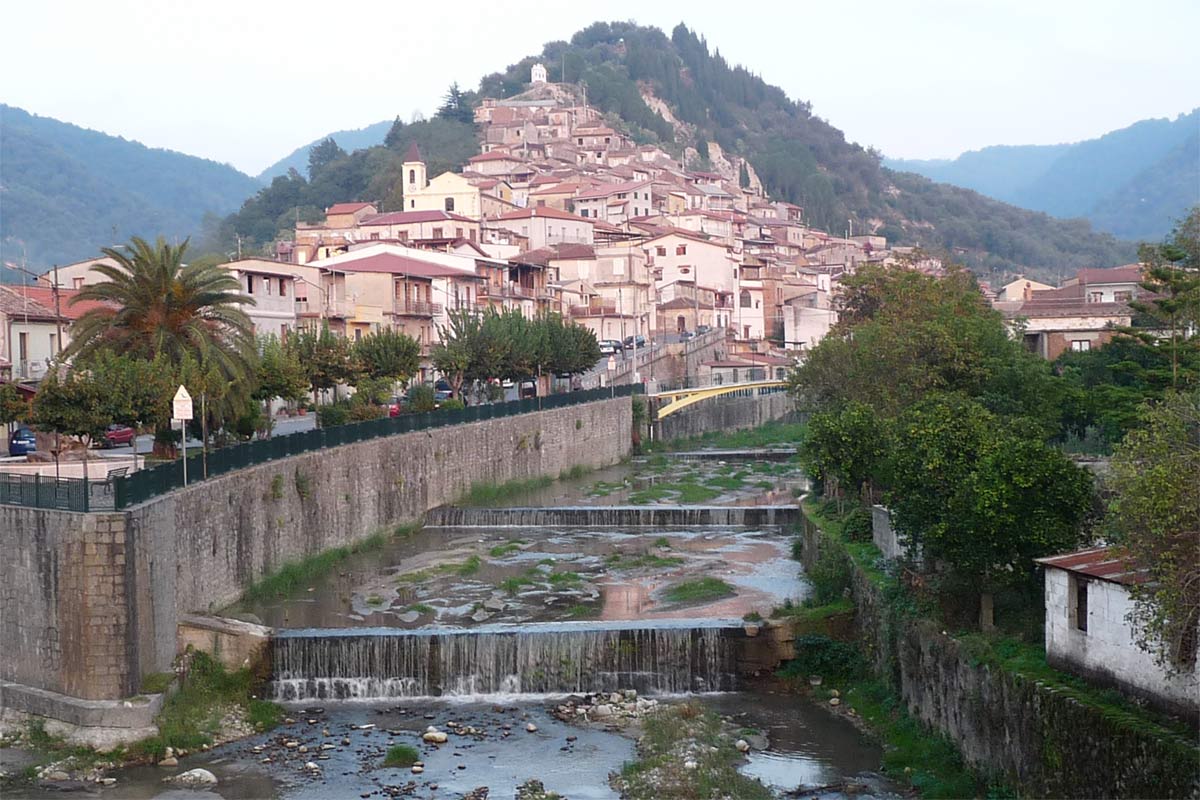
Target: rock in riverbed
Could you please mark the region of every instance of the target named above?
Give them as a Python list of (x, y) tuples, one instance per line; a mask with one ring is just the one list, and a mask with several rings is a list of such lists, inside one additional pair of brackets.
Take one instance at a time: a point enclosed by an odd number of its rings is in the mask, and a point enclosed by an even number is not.
[(171, 777), (164, 778), (164, 782), (168, 782), (181, 787), (190, 788), (200, 788), (214, 786), (218, 783), (217, 777), (211, 772), (202, 768), (195, 768)]

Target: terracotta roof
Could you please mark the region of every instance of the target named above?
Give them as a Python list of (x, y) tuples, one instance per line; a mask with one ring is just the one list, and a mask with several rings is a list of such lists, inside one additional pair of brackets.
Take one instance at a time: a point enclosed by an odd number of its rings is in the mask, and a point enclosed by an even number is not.
[(702, 362), (702, 365), (715, 368), (746, 368), (755, 366), (749, 362), (730, 360), (721, 360), (715, 361)]
[(588, 199), (603, 198), (618, 193), (631, 191), (641, 188), (649, 182), (643, 180), (601, 185), (589, 190), (576, 195), (576, 199)]
[(1127, 559), (1123, 552), (1115, 547), (1097, 547), (1035, 560), (1038, 564), (1125, 585), (1134, 585), (1148, 582), (1151, 578), (1147, 571), (1134, 567)]
[(470, 279), (476, 277), (469, 272), (391, 253), (378, 253), (361, 259), (343, 261), (337, 264), (320, 268), (327, 271), (338, 272), (372, 272), (414, 276), (423, 278), (446, 277), (454, 277)]
[(1142, 281), (1142, 268), (1140, 264), (1132, 264), (1113, 268), (1088, 268), (1078, 269), (1076, 277), (1079, 283), (1090, 285), (1112, 283), (1134, 283)]
[(496, 152), (494, 151), (474, 156), (467, 160), (471, 163), (506, 160), (521, 163), (521, 159), (512, 156), (506, 153)]
[(29, 286), (25, 287), (4, 285), (0, 287), (0, 311), (11, 317), (20, 318), (27, 316), (34, 319), (52, 321), (58, 319), (52, 308), (53, 304), (46, 306), (39, 302), (34, 296), (35, 287)]
[[(60, 307), (62, 316), (68, 319), (75, 320), (91, 309), (98, 308), (109, 308), (114, 307), (109, 304), (93, 300), (85, 300), (73, 303), (74, 298), (79, 294), (79, 290), (62, 288), (60, 292)], [(45, 287), (29, 286), (28, 291), (28, 296), (52, 312), (55, 306), (52, 287)]]
[(418, 146), (416, 141), (412, 141), (405, 152), (404, 159), (404, 163), (413, 162), (422, 162), (423, 160)]
[(350, 214), (372, 205), (371, 203), (361, 202), (352, 202), (348, 203), (339, 203), (327, 208), (326, 215), (341, 214)]
[(593, 224), (593, 220), (577, 216), (554, 208), (542, 206), (511, 211), (502, 214), (494, 219), (503, 220), (527, 219), (537, 217), (584, 222)]
[(470, 218), (440, 210), (427, 210), (423, 211), (411, 211), (395, 212), (373, 216), (362, 221), (361, 225), (399, 225), (441, 221), (454, 221), (474, 223)]
[(545, 265), (554, 260), (564, 260), (595, 259), (595, 251), (592, 245), (576, 243), (566, 243), (555, 246), (539, 248), (521, 254), (515, 258), (523, 263), (532, 263)]

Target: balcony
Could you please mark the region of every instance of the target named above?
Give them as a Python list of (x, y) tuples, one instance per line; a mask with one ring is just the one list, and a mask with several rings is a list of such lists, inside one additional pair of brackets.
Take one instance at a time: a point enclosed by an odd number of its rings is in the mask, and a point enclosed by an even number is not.
[(616, 315), (617, 311), (616, 305), (591, 304), (589, 305), (574, 305), (570, 306), (569, 313), (571, 317), (579, 317)]
[(409, 300), (402, 298), (396, 298), (394, 305), (394, 313), (401, 316), (430, 317), (436, 316), (441, 314), (443, 310), (442, 304), (423, 301)]
[(503, 286), (490, 283), (483, 284), (478, 291), (479, 296), (496, 297), (514, 297), (532, 299), (545, 294), (547, 290), (543, 289), (539, 290), (531, 286), (526, 286), (513, 282), (506, 282)]

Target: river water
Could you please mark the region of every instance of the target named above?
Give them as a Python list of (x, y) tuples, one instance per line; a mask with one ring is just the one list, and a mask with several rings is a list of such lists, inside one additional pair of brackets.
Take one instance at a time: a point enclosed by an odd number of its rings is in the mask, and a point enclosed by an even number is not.
[[(428, 528), (371, 553), (358, 554), (328, 576), (281, 600), (238, 606), (225, 613), (286, 630), (276, 642), (270, 691), (286, 706), (291, 722), (276, 730), (187, 757), (174, 769), (141, 766), (113, 773), (119, 783), (96, 792), (103, 798), (386, 798), (391, 797), (458, 798), (475, 787), (488, 786), (491, 798), (512, 798), (517, 786), (533, 777), (571, 800), (615, 797), (607, 778), (635, 756), (633, 738), (619, 730), (567, 725), (548, 712), (566, 693), (635, 688), (666, 703), (688, 696), (729, 718), (737, 727), (765, 735), (765, 749), (752, 750), (742, 770), (779, 792), (849, 784), (860, 786), (855, 796), (894, 796), (891, 786), (877, 775), (883, 753), (844, 718), (804, 697), (737, 680), (730, 658), (730, 637), (744, 636), (742, 617), (807, 597), (808, 586), (790, 555), (790, 532), (776, 529), (595, 529), (548, 525), (534, 528)], [(791, 462), (664, 461), (660, 458), (557, 483), (506, 505), (672, 504), (686, 491), (714, 506), (790, 502), (800, 477)], [(162, 778), (196, 766), (212, 771), (220, 782), (207, 792), (171, 788)], [(385, 751), (394, 744), (408, 744), (420, 750), (424, 772), (381, 767)], [(674, 590), (701, 580), (717, 581), (715, 594), (681, 597)], [(456, 733), (441, 747), (422, 743), (420, 735), (430, 725)], [(844, 796), (837, 787), (811, 794), (829, 800)], [(60, 793), (35, 790), (30, 797), (59, 797)]]

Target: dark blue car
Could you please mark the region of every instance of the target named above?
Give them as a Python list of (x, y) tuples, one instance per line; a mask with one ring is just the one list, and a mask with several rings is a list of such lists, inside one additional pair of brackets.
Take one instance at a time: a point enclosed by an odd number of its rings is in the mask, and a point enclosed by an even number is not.
[(26, 455), (36, 451), (36, 439), (33, 431), (27, 427), (18, 427), (11, 435), (9, 441), (9, 456), (16, 456)]

